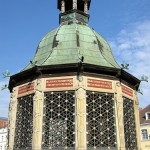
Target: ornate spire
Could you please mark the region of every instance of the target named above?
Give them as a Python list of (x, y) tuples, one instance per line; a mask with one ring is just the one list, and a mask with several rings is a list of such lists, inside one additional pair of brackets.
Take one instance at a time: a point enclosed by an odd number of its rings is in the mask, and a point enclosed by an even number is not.
[(88, 11), (90, 7), (91, 0), (58, 0), (58, 9), (61, 11), (60, 16), (60, 23), (63, 23), (70, 20), (79, 20), (77, 21), (88, 23), (89, 16)]

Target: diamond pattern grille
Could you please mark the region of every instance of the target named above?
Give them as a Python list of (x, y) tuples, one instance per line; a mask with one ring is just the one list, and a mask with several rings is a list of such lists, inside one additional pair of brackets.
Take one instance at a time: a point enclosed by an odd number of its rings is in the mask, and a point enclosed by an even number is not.
[(55, 149), (57, 150), (62, 149), (67, 149), (72, 150), (70, 149), (75, 149), (75, 113), (75, 95), (74, 97), (75, 92), (73, 91), (63, 91), (61, 92), (49, 92), (45, 93), (44, 109), (44, 113), (43, 122), (44, 120), (43, 129), (43, 149)]
[(16, 117), (16, 126), (15, 133), (14, 146), (14, 150), (15, 150), (32, 149), (32, 141), (33, 125), (33, 95), (29, 95), (27, 96), (23, 96), (25, 97), (18, 98), (17, 112)]
[(115, 120), (114, 109), (114, 95), (109, 93), (103, 93), (97, 92), (87, 91), (87, 108), (86, 106), (87, 112), (87, 119), (88, 125), (87, 123), (87, 128), (88, 136), (87, 134), (88, 146), (88, 150), (99, 149), (117, 149), (116, 142)]
[(124, 99), (123, 104), (124, 120), (124, 124), (125, 140), (125, 145), (127, 150), (136, 150), (137, 148), (137, 144), (136, 129), (135, 121), (134, 108), (134, 101), (129, 99), (125, 97), (122, 99)]

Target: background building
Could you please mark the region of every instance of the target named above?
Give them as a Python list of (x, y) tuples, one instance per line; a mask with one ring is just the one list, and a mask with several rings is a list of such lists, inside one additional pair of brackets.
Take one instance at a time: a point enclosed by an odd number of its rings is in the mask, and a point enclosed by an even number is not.
[(27, 66), (20, 72), (10, 77), (9, 88), (11, 92), (11, 96), (9, 116), (9, 133), (8, 144), (9, 150), (18, 149), (25, 149), (42, 150), (46, 149), (59, 150), (65, 149), (72, 150), (91, 150), (95, 149), (110, 150), (126, 150), (140, 149), (139, 122), (139, 115), (134, 115), (139, 113), (138, 102), (136, 90), (139, 88), (140, 80), (128, 73), (120, 67), (114, 58), (110, 47), (106, 40), (92, 28), (88, 26), (89, 16), (88, 11), (90, 8), (91, 0), (58, 0), (58, 9), (61, 11), (59, 20), (60, 26), (47, 34), (41, 41), (38, 46), (34, 57)]
[(7, 134), (7, 127), (8, 123), (7, 118), (0, 117), (0, 150), (6, 150)]
[(142, 150), (150, 150), (150, 105), (149, 105), (143, 109), (140, 109), (140, 123), (141, 137), (141, 146)]

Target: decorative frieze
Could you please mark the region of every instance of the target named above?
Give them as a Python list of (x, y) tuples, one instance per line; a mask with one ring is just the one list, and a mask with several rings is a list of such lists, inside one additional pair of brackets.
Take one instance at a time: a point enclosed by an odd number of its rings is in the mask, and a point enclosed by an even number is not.
[(19, 87), (18, 90), (18, 96), (23, 95), (28, 93), (32, 93), (34, 90), (34, 82), (30, 82), (32, 83), (28, 83), (24, 85)]
[(46, 88), (55, 88), (68, 87), (73, 87), (73, 78), (65, 78), (61, 79), (47, 79), (46, 82)]
[(112, 82), (111, 81), (101, 80), (94, 79), (88, 78), (87, 81), (87, 87), (95, 88), (106, 89), (111, 89), (112, 91)]
[(133, 90), (128, 87), (127, 87), (123, 85), (122, 86), (122, 90), (123, 94), (125, 94), (129, 96), (133, 97)]

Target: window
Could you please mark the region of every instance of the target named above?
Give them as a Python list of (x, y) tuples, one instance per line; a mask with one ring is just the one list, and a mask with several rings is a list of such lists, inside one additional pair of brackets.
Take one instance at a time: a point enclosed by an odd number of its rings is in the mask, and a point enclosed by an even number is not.
[(4, 137), (2, 135), (2, 143), (4, 141)]
[(32, 141), (33, 125), (33, 94), (31, 95), (25, 96), (18, 99), (17, 113), (16, 116), (16, 127), (15, 131), (14, 148), (15, 150), (18, 149), (32, 149)]
[(72, 10), (73, 4), (73, 2), (71, 0), (70, 2), (66, 2), (65, 5), (65, 11), (69, 11)]
[(114, 95), (110, 93), (106, 93), (90, 91), (87, 91), (87, 107), (86, 105), (87, 113), (87, 123), (88, 121), (87, 128), (87, 132), (88, 132), (87, 136), (87, 140), (88, 144), (87, 143), (88, 148), (87, 149), (89, 150), (98, 149), (111, 149), (116, 150), (117, 145), (116, 144), (116, 134), (115, 127), (116, 129), (115, 120), (114, 100)]
[(148, 134), (147, 129), (142, 129), (141, 132), (142, 136), (142, 140), (148, 140)]
[(146, 116), (146, 120), (150, 120), (150, 112), (148, 112), (144, 115)]
[(43, 129), (43, 142), (42, 149), (47, 150), (47, 149), (60, 150), (65, 149), (74, 150), (75, 148), (75, 133), (74, 135), (75, 129), (75, 92), (73, 91), (61, 91), (57, 92), (46, 92), (45, 94), (45, 98), (44, 102), (45, 104), (44, 111), (44, 115), (43, 122), (44, 120)]
[(78, 0), (77, 5), (78, 3), (77, 9), (83, 12), (84, 12), (84, 1), (82, 1)]
[(124, 118), (123, 116), (124, 121), (124, 125), (125, 139), (125, 143), (126, 149), (131, 150), (139, 149), (137, 147), (137, 141), (136, 128), (135, 115), (134, 111), (135, 113), (134, 106), (134, 101), (125, 97), (123, 97), (123, 110)]

